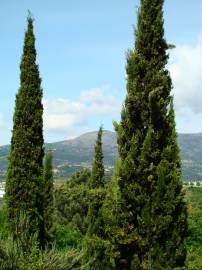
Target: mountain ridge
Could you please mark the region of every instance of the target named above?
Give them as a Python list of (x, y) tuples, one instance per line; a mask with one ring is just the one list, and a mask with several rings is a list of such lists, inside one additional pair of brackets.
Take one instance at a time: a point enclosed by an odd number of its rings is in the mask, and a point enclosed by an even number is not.
[[(50, 143), (46, 143), (45, 146), (46, 150), (52, 150), (54, 157), (54, 169), (55, 177), (66, 177), (75, 172), (85, 167), (90, 168), (92, 163), (94, 148), (95, 141), (97, 136), (97, 131), (92, 131), (82, 134), (76, 138)], [(202, 133), (178, 133), (178, 141), (179, 143), (182, 161), (183, 173), (182, 177), (186, 180), (202, 180)], [(113, 168), (114, 162), (118, 155), (116, 140), (116, 133), (112, 131), (104, 130), (103, 135), (103, 145), (104, 161), (107, 173), (110, 174), (113, 172)], [(6, 170), (7, 164), (7, 158), (9, 151), (9, 145), (0, 146), (0, 179), (4, 178)]]

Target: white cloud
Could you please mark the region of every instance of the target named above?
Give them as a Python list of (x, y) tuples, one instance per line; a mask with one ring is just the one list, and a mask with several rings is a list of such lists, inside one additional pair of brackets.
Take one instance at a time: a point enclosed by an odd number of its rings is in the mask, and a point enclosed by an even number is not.
[(184, 45), (180, 45), (176, 47), (176, 49), (171, 52), (171, 57), (172, 63), (169, 68), (171, 73), (172, 78), (174, 87), (174, 94), (175, 106), (178, 112), (181, 111), (182, 114), (184, 110), (189, 110), (194, 113), (198, 113), (202, 112), (202, 37), (200, 37), (197, 42), (194, 46)]
[(81, 106), (83, 105), (78, 102), (73, 101), (65, 99), (57, 98), (59, 99), (51, 100), (44, 100), (44, 123), (45, 129), (62, 131), (64, 130), (80, 123), (82, 119), (82, 115), (80, 113), (82, 110)]
[(4, 120), (3, 115), (0, 111), (0, 125), (1, 129), (3, 127), (5, 127), (5, 124)]
[(110, 86), (102, 86), (104, 87), (87, 90), (81, 92), (79, 98), (76, 100), (65, 99), (59, 98), (52, 100), (47, 99), (43, 101), (44, 105), (44, 125), (46, 130), (55, 131), (65, 131), (73, 129), (76, 127), (81, 126), (86, 124), (90, 118), (95, 117), (102, 116), (106, 116), (113, 117), (110, 115), (115, 113), (120, 112), (120, 104), (112, 94), (113, 90)]
[(202, 131), (202, 113), (195, 113), (192, 111), (188, 109), (182, 109), (179, 111), (177, 111), (176, 118), (177, 127), (177, 131), (183, 133), (197, 133)]

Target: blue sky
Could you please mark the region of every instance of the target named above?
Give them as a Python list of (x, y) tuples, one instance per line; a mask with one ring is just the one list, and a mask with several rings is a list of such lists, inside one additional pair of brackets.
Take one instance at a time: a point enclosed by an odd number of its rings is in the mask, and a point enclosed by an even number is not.
[[(10, 143), (15, 96), (19, 87), (19, 65), (22, 53), (23, 42), (26, 25), (27, 10), (31, 11), (35, 19), (34, 25), (36, 40), (36, 46), (38, 54), (37, 59), (40, 69), (44, 94), (44, 127), (45, 141), (50, 142), (74, 137), (85, 132), (98, 129), (99, 125), (103, 124), (105, 129), (113, 130), (112, 120), (119, 120), (121, 105), (126, 94), (125, 85), (125, 53), (128, 48), (132, 48), (134, 43), (133, 27), (136, 23), (136, 12), (140, 1), (134, 0), (104, 0), (100, 1), (86, 0), (60, 0), (56, 1), (50, 0), (14, 0), (0, 0), (0, 32), (1, 36), (0, 51), (1, 96), (0, 101), (0, 126), (1, 132), (0, 145)], [(173, 78), (177, 128), (178, 132), (202, 132), (202, 19), (201, 15), (202, 1), (166, 0), (164, 8), (165, 16), (165, 34), (168, 41), (176, 45), (176, 49), (170, 52), (170, 61), (168, 67)]]

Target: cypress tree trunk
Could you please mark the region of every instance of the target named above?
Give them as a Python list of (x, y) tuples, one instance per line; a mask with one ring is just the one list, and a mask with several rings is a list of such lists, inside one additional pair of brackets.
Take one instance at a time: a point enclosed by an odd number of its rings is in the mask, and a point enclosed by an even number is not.
[(53, 153), (49, 152), (45, 155), (44, 168), (43, 187), (43, 212), (44, 232), (44, 243), (49, 244), (50, 244), (53, 239), (54, 228), (53, 223), (53, 215), (54, 211), (53, 198), (53, 173), (52, 158), (52, 154)]
[(117, 132), (119, 151), (121, 162), (119, 174), (119, 184), (121, 196), (121, 226), (122, 236), (118, 244), (120, 257), (116, 262), (116, 269), (135, 269), (139, 270), (148, 269), (173, 269), (178, 266), (183, 266), (186, 255), (184, 240), (187, 228), (186, 206), (184, 202), (180, 177), (181, 169), (175, 129), (174, 115), (171, 95), (172, 83), (169, 73), (165, 67), (169, 58), (166, 51), (169, 47), (164, 38), (163, 17), (163, 0), (142, 0), (138, 15), (138, 23), (134, 50), (127, 53), (127, 95), (124, 107), (122, 111), (120, 124), (115, 124)]
[(9, 161), (9, 165), (7, 173), (6, 186), (6, 197), (7, 201), (9, 222), (10, 222), (12, 232), (17, 235), (15, 231), (17, 222), (21, 211), (29, 218), (30, 234), (37, 232), (40, 234), (41, 229), (42, 204), (40, 200), (41, 196), (41, 187), (44, 151), (43, 146), (44, 142), (43, 137), (43, 123), (42, 116), (43, 112), (42, 99), (41, 78), (40, 80), (38, 65), (36, 63), (35, 39), (33, 31), (33, 20), (29, 15), (28, 20), (28, 27), (25, 35), (23, 53), (20, 68), (20, 87), (16, 97), (15, 110), (13, 120), (13, 128)]

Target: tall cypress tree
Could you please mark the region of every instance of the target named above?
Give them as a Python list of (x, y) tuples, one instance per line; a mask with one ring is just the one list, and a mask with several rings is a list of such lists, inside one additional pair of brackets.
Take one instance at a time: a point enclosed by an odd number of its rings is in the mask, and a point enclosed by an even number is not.
[[(93, 162), (92, 169), (91, 177), (89, 181), (89, 185), (92, 195), (92, 199), (93, 199), (91, 204), (89, 207), (87, 218), (88, 231), (88, 235), (91, 235), (99, 233), (100, 225), (100, 210), (102, 206), (103, 200), (102, 196), (104, 184), (104, 166), (103, 161), (102, 142), (102, 138), (103, 130), (102, 125), (98, 131), (97, 138), (94, 149), (95, 153), (94, 154), (94, 158)], [(100, 198), (98, 197), (101, 196)]]
[(85, 261), (88, 262), (88, 268), (86, 268), (90, 270), (97, 269), (103, 270), (108, 269), (106, 265), (105, 256), (105, 245), (103, 239), (104, 228), (103, 224), (102, 211), (102, 207), (104, 200), (105, 196), (104, 183), (104, 166), (103, 161), (102, 142), (102, 138), (103, 130), (102, 125), (98, 132), (94, 150), (95, 150), (94, 158), (92, 166), (92, 170), (91, 177), (89, 181), (89, 195), (91, 198), (91, 203), (90, 203), (86, 220), (87, 226), (88, 227), (85, 239), (84, 244), (86, 251)]
[(116, 269), (135, 269), (139, 270), (148, 269), (173, 269), (184, 264), (186, 253), (184, 242), (187, 228), (186, 209), (183, 196), (180, 175), (181, 169), (175, 129), (174, 114), (171, 94), (172, 84), (169, 72), (165, 69), (168, 59), (167, 50), (169, 46), (164, 38), (163, 15), (163, 6), (164, 0), (141, 0), (141, 6), (138, 13), (138, 24), (135, 36), (135, 48), (127, 53), (127, 94), (121, 116), (121, 122), (115, 125), (117, 131), (119, 151), (121, 163), (118, 177), (121, 197), (121, 204), (120, 215), (121, 219), (120, 238), (118, 242), (118, 248), (120, 255), (116, 262)]
[(20, 87), (16, 97), (15, 110), (13, 120), (13, 128), (9, 161), (6, 183), (6, 195), (8, 210), (8, 216), (13, 233), (15, 233), (16, 226), (20, 212), (24, 212), (29, 220), (30, 233), (38, 232), (40, 236), (41, 224), (42, 207), (40, 202), (41, 196), (41, 187), (43, 168), (43, 161), (44, 151), (43, 146), (44, 142), (43, 137), (43, 123), (42, 116), (43, 112), (42, 99), (41, 78), (40, 78), (38, 65), (36, 63), (36, 58), (35, 39), (33, 31), (33, 20), (31, 16), (27, 17), (28, 27), (25, 35), (23, 53), (20, 66)]
[(101, 126), (98, 132), (94, 150), (95, 151), (94, 156), (94, 158), (92, 166), (92, 172), (89, 184), (91, 188), (103, 187), (104, 185), (104, 179), (103, 181), (104, 175), (104, 170), (103, 159), (102, 144), (102, 140), (103, 130), (102, 126)]
[(43, 188), (43, 213), (44, 233), (44, 243), (49, 244), (50, 244), (53, 238), (54, 229), (53, 222), (54, 207), (53, 202), (53, 173), (52, 158), (52, 154), (53, 153), (49, 152), (45, 155), (44, 167)]

